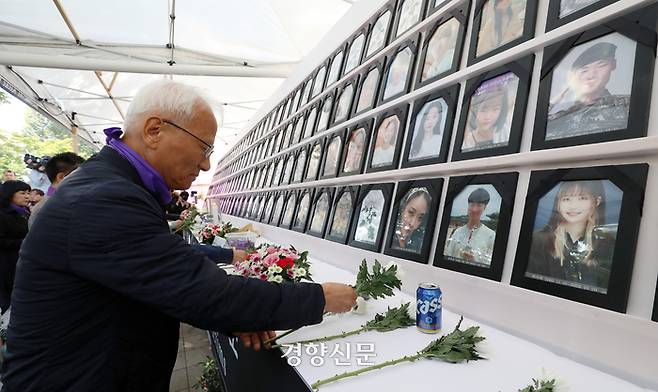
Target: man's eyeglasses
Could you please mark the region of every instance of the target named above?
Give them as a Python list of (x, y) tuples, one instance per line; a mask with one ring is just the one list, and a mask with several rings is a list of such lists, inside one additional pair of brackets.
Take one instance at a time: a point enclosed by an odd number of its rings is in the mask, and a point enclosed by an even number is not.
[(210, 158), (210, 157), (214, 150), (214, 146), (207, 143), (184, 128), (176, 124), (171, 121), (162, 119), (162, 122), (166, 123), (172, 126), (181, 130), (190, 135), (202, 143), (206, 146), (207, 146), (204, 150), (204, 154), (205, 158)]

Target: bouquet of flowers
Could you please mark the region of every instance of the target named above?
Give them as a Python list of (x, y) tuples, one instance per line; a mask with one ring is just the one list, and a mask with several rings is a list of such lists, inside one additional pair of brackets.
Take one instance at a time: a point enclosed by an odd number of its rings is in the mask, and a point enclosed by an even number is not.
[(297, 283), (304, 279), (311, 280), (310, 268), (310, 264), (307, 257), (309, 251), (299, 252), (292, 245), (288, 248), (267, 244), (263, 244), (257, 248), (250, 254), (246, 260), (234, 263), (237, 273), (247, 277), (252, 277), (276, 283), (289, 282)]
[(236, 227), (232, 226), (231, 222), (226, 222), (225, 224), (221, 226), (217, 235), (222, 238), (226, 238), (225, 236), (226, 234), (240, 231), (240, 229)]
[(212, 245), (214, 240), (216, 236), (222, 236), (221, 227), (218, 225), (212, 223), (208, 223), (199, 231), (199, 235), (201, 240), (204, 244)]
[(180, 219), (184, 222), (177, 228), (175, 232), (182, 232), (186, 230), (192, 230), (196, 224), (201, 222), (208, 217), (208, 214), (201, 213), (193, 204), (190, 208), (184, 211), (180, 215)]

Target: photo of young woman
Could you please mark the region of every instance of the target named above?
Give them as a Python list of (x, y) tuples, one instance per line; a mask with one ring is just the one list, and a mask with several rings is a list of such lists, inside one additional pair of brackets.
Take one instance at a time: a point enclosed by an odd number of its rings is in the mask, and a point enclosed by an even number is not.
[(472, 151), (508, 145), (511, 125), (511, 118), (518, 89), (519, 78), (510, 72), (485, 81), (477, 88), (471, 97), (466, 126), (461, 151)]
[(334, 122), (342, 121), (346, 119), (349, 113), (349, 110), (351, 103), (353, 97), (354, 91), (353, 85), (349, 84), (351, 85), (346, 86), (340, 95), (339, 95), (335, 113)]
[(609, 181), (593, 180), (582, 181), (564, 181), (559, 183), (539, 201), (535, 222), (535, 231), (532, 238), (531, 248), (525, 276), (605, 294), (607, 292), (623, 192)]
[(371, 161), (371, 167), (377, 167), (389, 165), (393, 163), (400, 124), (400, 121), (397, 115), (392, 115), (383, 120), (376, 132), (376, 137), (372, 160)]
[(410, 70), (412, 64), (413, 54), (410, 48), (406, 47), (397, 54), (390, 65), (387, 76), (383, 97), (384, 100), (399, 94), (405, 92), (407, 81)]
[(336, 237), (345, 238), (349, 228), (350, 218), (353, 202), (351, 194), (348, 192), (344, 192), (336, 205), (336, 208), (329, 231), (329, 235)]
[(522, 36), (523, 32), (526, 10), (526, 0), (488, 0), (482, 9), (481, 22), (476, 50), (476, 56), (481, 56)]
[(421, 82), (431, 78), (449, 70), (453, 62), (457, 41), (460, 23), (456, 18), (452, 18), (438, 27), (428, 42), (424, 62), (422, 67)]
[(332, 138), (327, 148), (327, 151), (325, 159), (325, 165), (323, 169), (323, 176), (331, 175), (335, 175), (337, 172), (337, 168), (339, 157), (339, 153), (341, 145), (341, 138), (337, 136)]
[(397, 217), (391, 248), (417, 253), (421, 252), (422, 247), (428, 222), (428, 214), (432, 199), (428, 190), (424, 187), (417, 187), (409, 190), (401, 201)]
[(379, 69), (375, 68), (370, 71), (363, 82), (359, 95), (356, 111), (354, 112), (359, 113), (365, 110), (373, 107), (375, 100), (376, 87), (377, 87), (379, 80)]
[(447, 104), (443, 98), (438, 98), (425, 104), (417, 114), (414, 125), (414, 129), (409, 156), (409, 161), (439, 156), (443, 138), (443, 134), (446, 122), (448, 108)]
[(316, 233), (321, 233), (329, 208), (330, 198), (329, 193), (325, 192), (316, 200), (315, 207), (313, 215), (310, 226), (309, 231)]
[(347, 148), (344, 166), (343, 167), (343, 173), (349, 173), (361, 170), (361, 163), (364, 155), (366, 136), (365, 128), (360, 128), (353, 131), (350, 135), (347, 144)]
[(370, 34), (370, 39), (368, 43), (366, 52), (366, 56), (369, 56), (374, 53), (378, 50), (384, 47), (386, 36), (389, 26), (391, 18), (391, 12), (387, 11), (379, 17), (374, 25)]

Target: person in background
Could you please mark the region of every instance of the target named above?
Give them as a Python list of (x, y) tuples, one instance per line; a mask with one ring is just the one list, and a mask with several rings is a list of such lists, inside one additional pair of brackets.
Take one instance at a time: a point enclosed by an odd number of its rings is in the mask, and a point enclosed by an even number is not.
[(30, 198), (29, 205), (30, 207), (34, 207), (35, 205), (41, 201), (45, 194), (41, 189), (31, 189), (30, 194)]
[(183, 191), (180, 193), (180, 197), (179, 202), (183, 209), (188, 209), (192, 206), (191, 205), (188, 201), (189, 197), (189, 193), (187, 191)]
[(72, 152), (66, 152), (54, 155), (46, 164), (45, 171), (51, 183), (48, 194), (42, 197), (41, 200), (32, 207), (28, 224), (31, 228), (34, 223), (38, 214), (48, 200), (56, 191), (65, 177), (67, 176), (76, 169), (84, 162), (84, 158)]
[(4, 182), (0, 190), (0, 312), (5, 313), (10, 305), (17, 261), (19, 257), (19, 250), (24, 239), (28, 231), (28, 227), (27, 223), (29, 215), (28, 209), (30, 193), (30, 186), (22, 181), (12, 180)]
[(16, 179), (15, 173), (12, 170), (6, 169), (3, 174), (3, 178), (2, 183), (9, 181), (17, 180)]
[(66, 179), (44, 207), (22, 246), (12, 300), (12, 314), (7, 333), (7, 353), (2, 366), (3, 392), (68, 391), (118, 391), (167, 392), (177, 355), (180, 321), (201, 329), (234, 333), (247, 346), (257, 350), (279, 330), (320, 323), (325, 312), (347, 312), (356, 304), (356, 292), (351, 286), (337, 283), (280, 284), (227, 274), (213, 262), (169, 231), (164, 208), (170, 201), (172, 189), (188, 189), (201, 171), (209, 170), (217, 124), (212, 108), (196, 89), (174, 81), (160, 79), (142, 88), (134, 97), (127, 111), (124, 129), (110, 128), (105, 130), (108, 145)]

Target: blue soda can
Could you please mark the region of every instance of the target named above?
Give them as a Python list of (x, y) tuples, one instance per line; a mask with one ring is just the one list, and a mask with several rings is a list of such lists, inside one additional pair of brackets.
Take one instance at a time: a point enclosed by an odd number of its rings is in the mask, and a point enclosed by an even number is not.
[(437, 284), (429, 283), (420, 283), (417, 292), (417, 307), (416, 316), (417, 328), (421, 331), (427, 333), (437, 333), (441, 330), (442, 324), (442, 293), (440, 288)]

